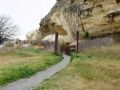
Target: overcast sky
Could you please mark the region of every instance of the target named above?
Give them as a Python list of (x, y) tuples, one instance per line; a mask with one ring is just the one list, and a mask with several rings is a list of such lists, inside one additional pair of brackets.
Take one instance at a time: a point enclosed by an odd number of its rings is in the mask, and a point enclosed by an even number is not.
[(53, 6), (55, 4), (56, 0), (0, 0), (0, 15), (6, 15), (11, 17), (14, 23), (18, 25), (20, 29), (20, 34), (19, 38), (21, 39), (25, 39), (26, 37), (25, 38), (26, 33), (27, 33), (32, 30), (38, 29), (39, 27), (39, 23), (42, 18), (46, 15), (47, 15), (47, 14)]

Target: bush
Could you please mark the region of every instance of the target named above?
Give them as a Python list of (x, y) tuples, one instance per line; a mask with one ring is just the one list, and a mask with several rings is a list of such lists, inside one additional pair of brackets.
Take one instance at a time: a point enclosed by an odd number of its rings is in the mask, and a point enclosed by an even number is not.
[(86, 31), (84, 34), (84, 39), (90, 39), (90, 33)]

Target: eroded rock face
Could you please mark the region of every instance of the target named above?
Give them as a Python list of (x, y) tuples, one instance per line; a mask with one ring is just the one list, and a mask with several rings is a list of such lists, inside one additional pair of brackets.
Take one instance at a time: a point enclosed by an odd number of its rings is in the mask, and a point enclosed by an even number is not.
[(81, 38), (84, 35), (86, 31), (90, 33), (90, 36), (95, 37), (96, 37), (108, 34), (119, 33), (120, 31), (120, 0), (57, 0), (56, 3), (49, 13), (42, 19), (40, 23), (40, 27), (39, 29), (42, 34), (42, 38), (43, 38), (50, 34), (54, 34), (55, 32), (59, 32), (60, 35), (66, 36), (66, 35), (68, 36), (70, 41), (76, 40), (75, 39), (77, 29), (80, 33)]
[(38, 30), (34, 30), (29, 32), (26, 34), (26, 40), (31, 41), (37, 40), (41, 40), (42, 39), (42, 35), (40, 31)]
[[(52, 35), (49, 35), (43, 38), (42, 41), (46, 41), (53, 42), (55, 41), (55, 34), (50, 34)], [(69, 42), (69, 40), (68, 36), (64, 36), (60, 35), (58, 37), (58, 42), (61, 43), (65, 42)]]
[(117, 4), (118, 2), (119, 4), (120, 0), (115, 0)]
[(14, 42), (14, 48), (22, 48), (22, 41), (18, 39), (17, 38)]

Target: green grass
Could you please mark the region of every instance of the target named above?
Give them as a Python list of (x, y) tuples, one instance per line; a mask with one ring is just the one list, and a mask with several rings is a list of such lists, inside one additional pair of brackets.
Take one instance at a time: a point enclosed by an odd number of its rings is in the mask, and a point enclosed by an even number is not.
[(120, 44), (115, 44), (115, 45), (97, 48), (88, 49), (80, 52), (81, 53), (75, 54), (77, 53), (71, 53), (72, 58), (71, 63), (66, 69), (58, 73), (50, 79), (46, 81), (39, 87), (35, 90), (120, 90)]
[(0, 71), (0, 86), (17, 80), (23, 78), (27, 78), (33, 75), (39, 71), (46, 69), (46, 68), (51, 66), (57, 63), (63, 59), (62, 54), (58, 53), (60, 54), (57, 56), (55, 56), (53, 52), (46, 52), (42, 50), (30, 48), (29, 49), (13, 50), (12, 51), (0, 52), (0, 66), (1, 64)]

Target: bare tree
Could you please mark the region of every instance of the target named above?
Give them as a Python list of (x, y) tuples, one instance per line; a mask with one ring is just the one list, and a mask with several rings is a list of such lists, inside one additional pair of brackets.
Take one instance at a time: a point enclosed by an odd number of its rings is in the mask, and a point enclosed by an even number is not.
[(19, 29), (18, 26), (13, 24), (11, 18), (9, 17), (4, 16), (0, 16), (0, 43), (6, 38), (10, 38), (16, 35)]

